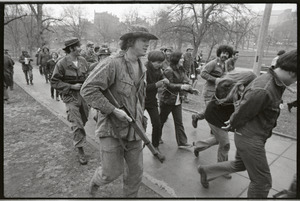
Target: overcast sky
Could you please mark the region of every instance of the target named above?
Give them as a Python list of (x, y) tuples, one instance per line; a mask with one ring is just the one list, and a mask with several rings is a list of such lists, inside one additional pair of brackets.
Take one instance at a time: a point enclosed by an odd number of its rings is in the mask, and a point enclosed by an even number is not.
[[(114, 4), (80, 4), (86, 9), (88, 17), (87, 15), (88, 20), (93, 20), (94, 15), (94, 11), (97, 12), (104, 12), (106, 11), (115, 15), (120, 18), (121, 21), (124, 16), (124, 14), (128, 13), (128, 11), (132, 10), (136, 10), (138, 11), (140, 16), (147, 17), (151, 16), (154, 12), (166, 7), (167, 6), (171, 4), (168, 4), (134, 4), (118, 4), (112, 3)], [(292, 9), (294, 12), (297, 8), (297, 4), (288, 4), (282, 3), (280, 4), (273, 4), (272, 10), (277, 10)], [(61, 7), (64, 5), (60, 4), (50, 4), (52, 5), (47, 5), (46, 8), (50, 8), (51, 9), (51, 13), (57, 15), (62, 11)], [(263, 11), (265, 6), (265, 4), (247, 4), (252, 10), (257, 11)]]

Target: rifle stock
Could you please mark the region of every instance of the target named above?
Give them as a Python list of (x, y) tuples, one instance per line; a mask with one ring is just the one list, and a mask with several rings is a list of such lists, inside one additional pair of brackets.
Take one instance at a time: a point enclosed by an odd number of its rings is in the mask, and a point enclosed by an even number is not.
[(162, 164), (165, 159), (165, 157), (158, 152), (154, 147), (144, 132), (142, 128), (140, 128), (137, 124), (135, 119), (126, 106), (124, 105), (121, 106), (117, 101), (109, 89), (108, 89), (104, 92), (103, 93), (104, 95), (110, 102), (112, 104), (116, 107), (125, 111), (127, 114), (132, 120), (132, 121), (128, 123), (132, 126), (136, 133), (137, 133), (144, 143), (149, 149), (154, 156), (155, 156)]

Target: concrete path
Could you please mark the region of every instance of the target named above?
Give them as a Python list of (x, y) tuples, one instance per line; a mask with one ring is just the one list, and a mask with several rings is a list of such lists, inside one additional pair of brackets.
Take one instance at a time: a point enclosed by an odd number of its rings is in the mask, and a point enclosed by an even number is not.
[[(222, 177), (210, 182), (210, 186), (207, 190), (200, 185), (200, 177), (197, 171), (197, 166), (214, 163), (217, 161), (217, 146), (211, 148), (200, 153), (197, 159), (193, 153), (193, 148), (189, 149), (178, 149), (175, 137), (174, 126), (172, 116), (170, 115), (163, 129), (163, 138), (164, 144), (160, 145), (160, 150), (166, 157), (166, 161), (162, 164), (153, 156), (147, 148), (144, 149), (144, 175), (143, 182), (150, 188), (164, 197), (182, 197), (180, 198), (211, 197), (223, 198), (238, 197), (243, 198), (247, 197), (247, 189), (250, 182), (246, 171), (232, 174), (232, 179), (229, 180)], [(273, 135), (266, 143), (267, 156), (273, 179), (273, 186), (269, 194), (269, 197), (284, 189), (288, 189), (295, 173), (297, 170), (296, 151), (297, 153), (297, 141)], [(66, 119), (65, 105), (60, 101), (58, 102), (50, 98), (50, 84), (46, 84), (44, 77), (40, 75), (36, 65), (33, 70), (33, 86), (27, 85), (20, 64), (16, 61), (14, 78), (16, 83), (39, 102), (46, 107), (65, 123), (69, 124)], [(183, 122), (189, 143), (210, 137), (208, 124), (204, 120), (198, 122), (198, 128), (194, 129), (191, 124), (191, 112), (183, 111)], [(85, 128), (88, 136), (88, 142), (92, 145), (98, 148), (99, 140), (95, 138), (94, 134), (95, 122), (91, 119), (92, 113)], [(229, 154), (229, 160), (234, 159), (236, 150), (233, 139), (233, 133), (230, 134), (231, 146)], [(147, 135), (151, 140), (151, 123), (149, 118), (147, 131)]]

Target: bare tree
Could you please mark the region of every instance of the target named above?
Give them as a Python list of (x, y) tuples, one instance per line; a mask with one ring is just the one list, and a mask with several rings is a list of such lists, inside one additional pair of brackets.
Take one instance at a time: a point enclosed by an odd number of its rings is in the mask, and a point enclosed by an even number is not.
[(29, 4), (29, 6), (32, 12), (36, 19), (37, 25), (37, 46), (40, 47), (43, 45), (44, 45), (48, 42), (45, 41), (44, 35), (45, 31), (55, 32), (53, 30), (49, 29), (50, 25), (58, 21), (62, 21), (62, 19), (56, 18), (49, 16), (47, 16), (44, 14), (43, 7), (44, 4)]
[(86, 23), (83, 23), (87, 21), (86, 17), (86, 13), (82, 6), (78, 5), (69, 5), (64, 7), (63, 8), (63, 12), (62, 16), (63, 20), (63, 25), (62, 27), (67, 37), (68, 36), (73, 36), (79, 38), (79, 40), (81, 40), (86, 32)]

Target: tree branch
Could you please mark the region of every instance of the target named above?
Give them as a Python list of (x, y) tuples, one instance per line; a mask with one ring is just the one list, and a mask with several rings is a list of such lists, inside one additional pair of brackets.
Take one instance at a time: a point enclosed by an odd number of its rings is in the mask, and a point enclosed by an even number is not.
[(7, 21), (8, 22), (4, 22), (4, 25), (6, 25), (11, 22), (13, 21), (21, 18), (27, 16), (27, 14), (23, 14), (25, 15), (22, 15)]

